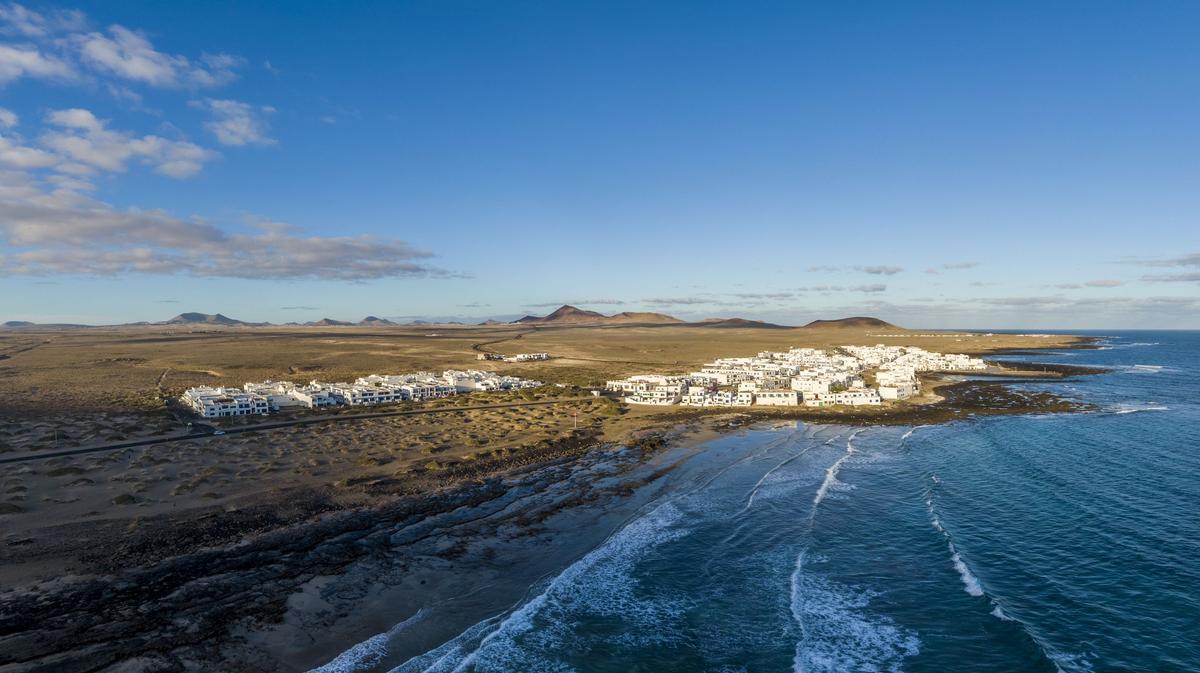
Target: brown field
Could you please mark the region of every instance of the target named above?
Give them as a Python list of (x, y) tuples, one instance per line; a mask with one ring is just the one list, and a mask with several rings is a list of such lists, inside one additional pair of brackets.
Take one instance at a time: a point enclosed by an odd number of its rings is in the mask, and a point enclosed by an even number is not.
[[(50, 331), (0, 331), (0, 418), (35, 417), (44, 419), (58, 414), (115, 413), (161, 408), (160, 393), (175, 395), (187, 387), (204, 384), (240, 386), (243, 382), (269, 379), (347, 381), (365, 374), (455, 368), (481, 368), (558, 383), (592, 386), (610, 378), (637, 373), (682, 373), (715, 357), (751, 355), (765, 349), (784, 349), (795, 346), (828, 347), (852, 344), (918, 345), (934, 351), (984, 353), (1007, 349), (1062, 347), (1079, 342), (1069, 335), (1041, 338), (1013, 335), (921, 336), (929, 333), (911, 330), (903, 336), (877, 336), (878, 330), (851, 328), (730, 329), (675, 325), (580, 327), (502, 325), (485, 327), (463, 326), (304, 328), (260, 327), (188, 329), (159, 326)], [(475, 356), (484, 350), (505, 353), (547, 351), (554, 360), (528, 363), (478, 362)]]

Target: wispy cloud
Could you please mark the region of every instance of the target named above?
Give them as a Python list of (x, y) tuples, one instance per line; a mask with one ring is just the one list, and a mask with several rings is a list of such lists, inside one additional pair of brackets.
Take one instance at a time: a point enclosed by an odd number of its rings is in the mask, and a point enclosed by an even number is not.
[(1200, 283), (1200, 272), (1194, 273), (1160, 274), (1143, 275), (1140, 280), (1150, 282), (1196, 282)]
[(712, 299), (700, 297), (661, 297), (657, 298), (647, 298), (642, 300), (642, 303), (655, 306), (684, 306), (710, 304), (716, 303)]
[(960, 270), (971, 269), (979, 266), (979, 262), (973, 261), (960, 261), (945, 263), (937, 267), (931, 267), (926, 269), (926, 273), (931, 274), (938, 274), (944, 271)]
[(86, 14), (78, 10), (51, 10), (42, 12), (31, 10), (17, 3), (10, 3), (5, 5), (0, 5), (0, 33), (31, 38), (40, 38), (67, 32), (78, 32), (87, 28)]
[(730, 295), (742, 299), (764, 299), (777, 300), (792, 299), (798, 295), (794, 292), (765, 292), (763, 293), (735, 293)]
[(259, 145), (274, 145), (277, 141), (269, 136), (269, 124), (264, 117), (275, 112), (274, 108), (267, 106), (255, 106), (235, 100), (210, 99), (190, 101), (189, 105), (209, 112), (215, 118), (204, 125), (221, 143), (230, 146)]
[(886, 275), (891, 276), (903, 272), (905, 268), (898, 266), (877, 265), (873, 266), (855, 266), (854, 269), (868, 274), (877, 275)]
[(114, 24), (104, 32), (92, 32), (73, 35), (70, 40), (82, 61), (95, 69), (121, 78), (159, 87), (213, 87), (226, 84), (236, 79), (235, 69), (242, 64), (241, 59), (227, 54), (204, 54), (194, 60), (182, 55), (158, 51), (143, 33)]
[(565, 305), (571, 305), (575, 306), (584, 305), (622, 305), (626, 303), (622, 300), (606, 298), (600, 299), (582, 299), (559, 301), (544, 302), (524, 304), (525, 307), (534, 308), (559, 307)]
[(850, 287), (849, 290), (857, 292), (872, 293), (878, 293), (886, 291), (887, 286), (883, 284), (869, 284), (865, 285)]
[[(1155, 258), (1126, 258), (1123, 262), (1142, 266), (1159, 267), (1191, 267), (1200, 269), (1200, 253), (1191, 253), (1180, 256)], [(1141, 280), (1147, 282), (1200, 282), (1200, 272), (1181, 272), (1179, 273), (1155, 274), (1142, 275)]]
[(227, 84), (237, 79), (237, 70), (245, 64), (240, 57), (223, 53), (202, 53), (194, 57), (160, 51), (143, 32), (120, 25), (112, 25), (102, 30), (91, 29), (85, 13), (75, 10), (34, 10), (17, 3), (0, 4), (0, 34), (14, 36), (22, 42), (0, 44), (0, 86), (25, 77), (91, 84), (97, 80), (113, 80), (166, 88), (211, 88)]
[(0, 275), (110, 275), (130, 273), (166, 274), (257, 279), (299, 279), (308, 278), (357, 281), (390, 277), (445, 276), (449, 273), (424, 263), (432, 254), (401, 241), (367, 236), (345, 237), (304, 236), (293, 227), (257, 219), (246, 222), (247, 232), (228, 231), (201, 220), (181, 220), (162, 210), (118, 209), (88, 196), (68, 191), (43, 192), (26, 174), (0, 171), (0, 238), (5, 243), (0, 254)]

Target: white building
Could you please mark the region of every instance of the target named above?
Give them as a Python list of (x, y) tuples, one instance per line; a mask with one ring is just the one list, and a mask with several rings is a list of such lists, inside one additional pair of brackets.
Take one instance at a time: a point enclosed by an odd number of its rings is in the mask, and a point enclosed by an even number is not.
[(797, 406), (800, 400), (799, 395), (795, 390), (770, 390), (768, 391), (759, 391), (755, 393), (754, 398), (755, 404), (761, 406)]
[(393, 375), (372, 375), (361, 377), (351, 384), (343, 382), (330, 384), (313, 381), (303, 387), (288, 381), (268, 381), (244, 384), (243, 389), (202, 387), (189, 389), (180, 397), (181, 401), (206, 418), (267, 413), (289, 407), (320, 408), (341, 405), (359, 406), (385, 404), (447, 397), (463, 392), (506, 390), (541, 386), (538, 381), (474, 370), (464, 371), (449, 370), (440, 375), (427, 372)]
[(246, 392), (235, 388), (211, 387), (203, 386), (186, 390), (181, 400), (204, 418), (216, 418), (270, 413), (270, 405), (266, 397), (259, 394)]

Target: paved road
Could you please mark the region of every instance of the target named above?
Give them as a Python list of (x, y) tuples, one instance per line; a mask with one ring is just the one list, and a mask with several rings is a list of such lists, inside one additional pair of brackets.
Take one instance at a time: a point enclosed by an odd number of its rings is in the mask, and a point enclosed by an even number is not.
[[(293, 426), (346, 422), (399, 416), (547, 405), (594, 400), (593, 396), (540, 401), (487, 404), (466, 406), (414, 409), (341, 415), (315, 416), (225, 429), (225, 435), (230, 435), (268, 430)], [(160, 437), (102, 445), (55, 451), (40, 451), (6, 456), (0, 453), (0, 464), (22, 462), (93, 453), (194, 439), (200, 439), (214, 436), (209, 425), (206, 431), (174, 436)]]

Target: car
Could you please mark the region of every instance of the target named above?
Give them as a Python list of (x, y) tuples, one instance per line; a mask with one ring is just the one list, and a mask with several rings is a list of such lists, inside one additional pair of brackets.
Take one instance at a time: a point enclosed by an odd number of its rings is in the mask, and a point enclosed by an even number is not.
[(222, 435), (226, 434), (225, 431), (221, 430), (214, 430), (212, 434), (213, 435)]

